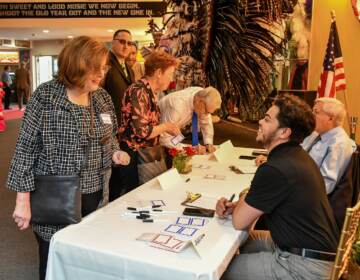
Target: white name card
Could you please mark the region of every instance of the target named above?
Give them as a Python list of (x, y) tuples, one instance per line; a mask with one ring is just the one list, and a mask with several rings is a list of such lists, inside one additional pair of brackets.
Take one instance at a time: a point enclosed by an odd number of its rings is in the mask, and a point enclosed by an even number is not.
[(215, 246), (215, 245), (219, 240), (219, 238), (222, 234), (220, 225), (219, 224), (216, 219), (211, 219), (206, 225), (205, 227), (197, 232), (191, 240), (191, 244), (197, 253), (200, 257), (201, 258), (203, 258), (209, 255), (209, 254)]
[(183, 182), (183, 180), (178, 172), (176, 168), (172, 168), (158, 176), (157, 179), (159, 181), (161, 189), (166, 190), (172, 187), (181, 182)]
[(231, 141), (232, 140), (229, 140), (219, 145), (219, 147), (214, 153), (216, 160), (222, 163), (227, 162), (234, 158), (234, 147)]

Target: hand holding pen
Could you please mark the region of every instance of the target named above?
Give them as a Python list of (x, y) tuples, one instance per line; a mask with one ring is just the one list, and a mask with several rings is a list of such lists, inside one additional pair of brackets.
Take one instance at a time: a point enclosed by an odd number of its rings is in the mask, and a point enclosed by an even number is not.
[(236, 204), (232, 202), (235, 197), (235, 194), (233, 194), (228, 201), (225, 197), (223, 197), (220, 199), (218, 201), (216, 205), (216, 211), (217, 215), (221, 218), (225, 218), (232, 213), (233, 210)]

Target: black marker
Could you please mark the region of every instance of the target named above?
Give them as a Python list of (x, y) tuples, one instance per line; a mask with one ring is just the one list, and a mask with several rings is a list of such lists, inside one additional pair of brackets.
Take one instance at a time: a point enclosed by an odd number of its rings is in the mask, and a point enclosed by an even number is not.
[(235, 197), (235, 192), (234, 195), (233, 193), (228, 201), (231, 202), (233, 201)]
[(134, 207), (127, 207), (127, 211), (128, 210), (136, 211), (137, 209)]
[(190, 178), (187, 178), (185, 182), (189, 182), (190, 180)]
[(136, 219), (146, 219), (150, 218), (150, 215), (146, 214), (141, 214), (137, 216), (136, 215)]
[[(235, 193), (233, 194), (232, 194), (229, 200), (228, 201), (228, 202), (232, 202), (233, 201), (235, 197)], [(225, 211), (229, 209), (229, 206), (225, 206)]]

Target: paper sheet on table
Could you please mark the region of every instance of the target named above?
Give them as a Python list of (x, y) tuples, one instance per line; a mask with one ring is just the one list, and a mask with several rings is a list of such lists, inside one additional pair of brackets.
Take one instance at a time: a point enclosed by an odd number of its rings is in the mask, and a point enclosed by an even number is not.
[(191, 241), (192, 246), (201, 258), (204, 258), (210, 254), (211, 252), (215, 247), (216, 243), (219, 242), (219, 237), (221, 237), (222, 231), (220, 226), (216, 219), (211, 219), (209, 223), (203, 228), (197, 232), (196, 233), (193, 237)]
[(258, 166), (252, 165), (246, 165), (248, 166), (240, 165), (242, 166), (238, 166), (236, 167), (240, 170), (245, 174), (252, 174), (256, 173), (257, 167)]
[(215, 209), (218, 198), (204, 195), (203, 194), (200, 198), (191, 203), (187, 203), (187, 205), (191, 206), (200, 207), (208, 209)]

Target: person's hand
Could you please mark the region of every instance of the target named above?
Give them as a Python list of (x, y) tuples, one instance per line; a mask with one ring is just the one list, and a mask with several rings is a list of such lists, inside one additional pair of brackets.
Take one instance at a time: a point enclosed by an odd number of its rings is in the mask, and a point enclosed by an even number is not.
[(195, 146), (195, 148), (197, 152), (197, 154), (202, 155), (206, 154), (206, 147), (201, 145), (197, 145), (199, 146)]
[(31, 216), (31, 212), (29, 194), (25, 197), (24, 198), (24, 194), (20, 193), (19, 192), (16, 201), (16, 205), (12, 216), (15, 222), (19, 228), (20, 230), (24, 230), (28, 228), (30, 223)]
[(212, 144), (208, 144), (207, 146), (206, 144), (206, 148), (209, 153), (212, 153), (216, 151), (216, 149)]
[(267, 161), (267, 157), (263, 155), (260, 155), (256, 157), (255, 162), (256, 166), (259, 166)]
[(118, 150), (119, 151), (115, 151), (112, 157), (112, 159), (115, 164), (124, 165), (128, 165), (130, 162), (130, 158), (128, 154), (126, 152)]
[(164, 124), (165, 126), (165, 132), (166, 132), (174, 136), (176, 136), (180, 134), (181, 132), (179, 128), (176, 124), (172, 123), (166, 123)]
[(216, 214), (221, 218), (225, 218), (232, 213), (236, 205), (236, 202), (231, 202), (226, 199), (227, 198), (222, 197), (217, 201), (216, 208)]

